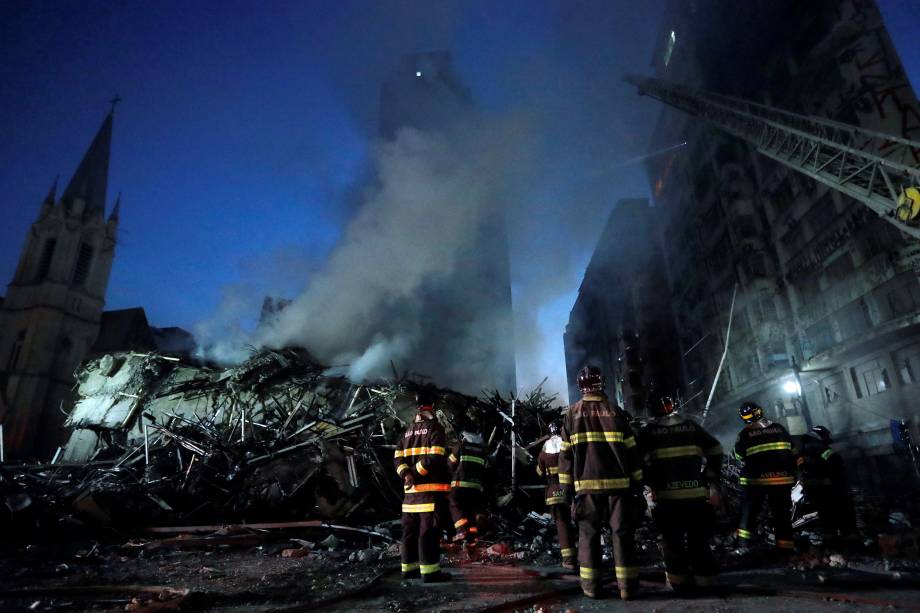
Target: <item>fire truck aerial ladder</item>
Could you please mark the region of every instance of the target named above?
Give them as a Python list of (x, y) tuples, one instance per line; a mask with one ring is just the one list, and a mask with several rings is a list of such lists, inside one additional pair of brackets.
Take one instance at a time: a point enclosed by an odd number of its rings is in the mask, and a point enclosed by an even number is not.
[(752, 145), (762, 154), (798, 172), (808, 176), (859, 201), (912, 237), (920, 239), (920, 143), (826, 119), (797, 114), (741, 99), (719, 95), (648, 77), (630, 76), (625, 80), (636, 86), (640, 95), (648, 95), (676, 108), (696, 116)]

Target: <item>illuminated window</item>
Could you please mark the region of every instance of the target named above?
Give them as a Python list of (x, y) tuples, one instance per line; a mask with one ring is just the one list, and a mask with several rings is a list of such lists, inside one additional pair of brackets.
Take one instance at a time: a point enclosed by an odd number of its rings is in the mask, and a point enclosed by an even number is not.
[(670, 33), (668, 41), (666, 50), (664, 56), (664, 65), (667, 67), (669, 64), (676, 41), (676, 33), (672, 30)]

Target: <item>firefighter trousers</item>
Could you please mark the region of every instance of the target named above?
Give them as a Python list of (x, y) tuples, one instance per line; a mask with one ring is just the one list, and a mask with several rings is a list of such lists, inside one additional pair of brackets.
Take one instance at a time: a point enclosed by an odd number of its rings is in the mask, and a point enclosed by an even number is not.
[(440, 535), (435, 512), (411, 513), (402, 513), (402, 527), (403, 531), (401, 547), (402, 573), (414, 573), (417, 569), (424, 575), (438, 572), (440, 569), (439, 565), (440, 549), (439, 539)]
[(554, 519), (563, 562), (574, 562), (577, 553), (575, 547), (570, 506), (565, 503), (560, 504), (553, 504), (549, 506), (550, 515)]
[(465, 533), (472, 536), (478, 533), (476, 517), (483, 507), (482, 501), (483, 497), (482, 491), (476, 488), (460, 487), (452, 487), (449, 497), (450, 512), (453, 523), (454, 530), (460, 533)]
[(612, 531), (612, 546), (617, 582), (620, 590), (634, 589), (638, 586), (639, 570), (635, 546), (633, 500), (626, 491), (621, 494), (583, 494), (576, 497), (574, 511), (579, 533), (578, 552), (579, 572), (583, 588), (598, 590), (603, 582), (602, 554), (600, 536), (604, 525), (609, 525)]
[(777, 548), (784, 550), (792, 550), (794, 546), (791, 522), (791, 485), (780, 485), (752, 486), (743, 486), (741, 513), (738, 531), (738, 536), (746, 542), (750, 542), (754, 537), (756, 530), (758, 517), (765, 501), (770, 511), (770, 522), (774, 532)]
[(700, 586), (708, 586), (713, 584), (718, 565), (710, 547), (710, 543), (715, 527), (715, 513), (711, 505), (704, 499), (694, 500), (659, 500), (652, 512), (656, 527), (661, 535), (662, 550), (667, 578), (670, 585), (676, 588), (694, 583)]

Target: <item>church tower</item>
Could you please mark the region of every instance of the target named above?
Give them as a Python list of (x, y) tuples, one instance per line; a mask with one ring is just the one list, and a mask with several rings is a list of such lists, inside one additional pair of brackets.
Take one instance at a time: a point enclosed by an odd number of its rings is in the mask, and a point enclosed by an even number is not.
[(97, 339), (113, 259), (120, 202), (116, 202), (109, 217), (105, 218), (107, 184), (114, 109), (114, 103), (60, 199), (56, 199), (57, 181), (53, 185), (27, 235), (17, 268), (0, 311), (0, 406), (7, 460), (35, 457), (48, 459), (62, 437), (61, 426), (65, 417), (62, 411), (72, 401), (73, 373)]

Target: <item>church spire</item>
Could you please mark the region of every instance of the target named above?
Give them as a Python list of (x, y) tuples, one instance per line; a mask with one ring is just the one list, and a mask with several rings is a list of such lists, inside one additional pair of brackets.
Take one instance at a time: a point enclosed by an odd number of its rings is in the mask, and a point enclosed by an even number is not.
[(119, 192), (112, 210), (109, 217), (108, 222), (118, 222), (120, 213), (121, 196), (121, 192)]
[(113, 105), (83, 158), (78, 168), (64, 192), (62, 199), (68, 204), (79, 198), (85, 202), (85, 214), (95, 211), (104, 211), (105, 207), (114, 107)]
[(56, 197), (57, 188), (60, 175), (56, 175), (48, 194), (45, 199), (44, 202), (45, 205), (51, 206), (55, 203)]

